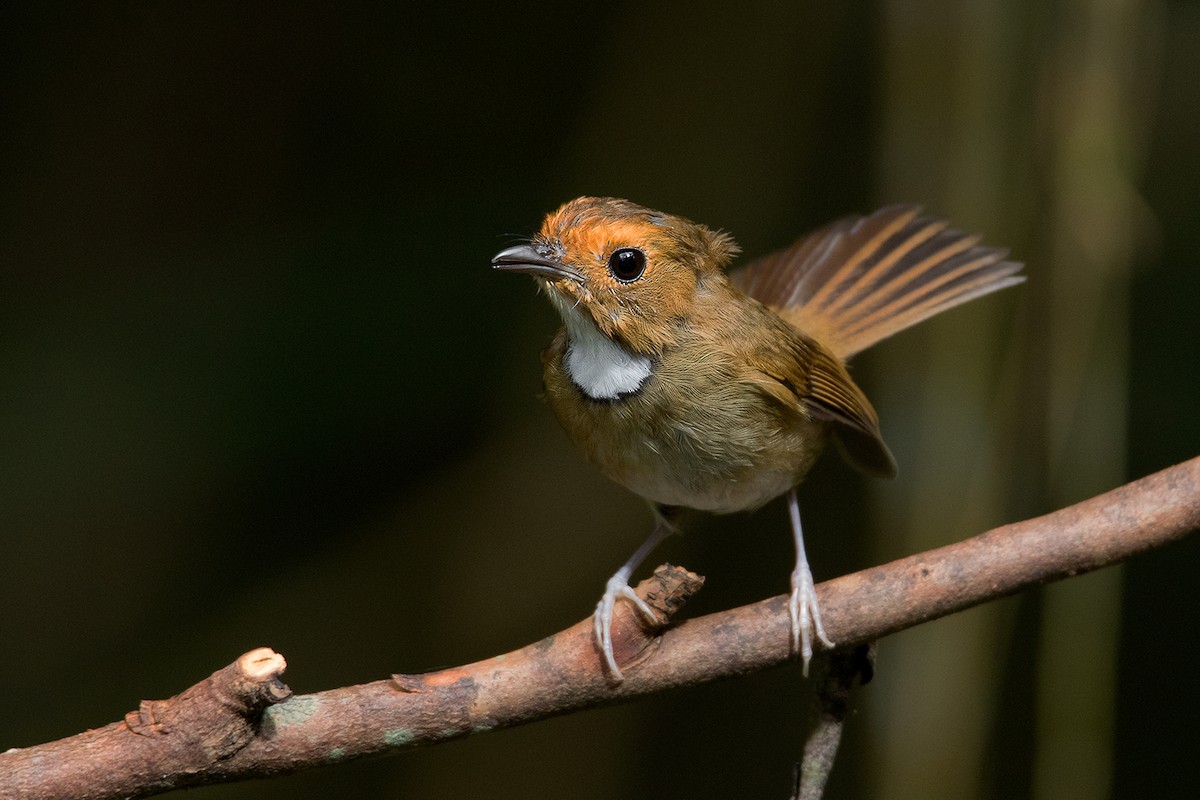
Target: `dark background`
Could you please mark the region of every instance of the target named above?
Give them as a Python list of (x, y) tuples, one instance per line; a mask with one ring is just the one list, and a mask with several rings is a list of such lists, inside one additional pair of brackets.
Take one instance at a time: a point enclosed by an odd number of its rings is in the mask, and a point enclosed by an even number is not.
[[(830, 457), (801, 490), (818, 580), (1051, 510), (1200, 452), (1197, 188), (1200, 184), (1200, 7), (1190, 2), (1080, 2), (804, 3), (521, 3), (355, 8), (298, 4), (29, 4), (0, 18), (0, 750), (54, 739), (117, 720), (143, 698), (169, 697), (254, 646), (271, 645), (289, 659), (288, 683), (300, 693), (475, 660), (529, 643), (587, 616), (608, 577), (643, 537), (651, 520), (640, 501), (591, 472), (539, 401), (539, 353), (558, 323), (527, 280), (491, 274), (488, 259), (564, 200), (583, 194), (614, 194), (734, 232), (747, 255), (761, 254), (834, 217), (891, 202), (920, 202), (1025, 260), (1030, 281), (881, 345), (856, 362), (856, 376), (875, 400), (902, 472), (894, 483), (867, 482)], [(861, 693), (832, 789), (836, 797), (1192, 797), (1196, 788), (1196, 541), (899, 635), (881, 643), (878, 680)], [(786, 797), (809, 691), (794, 668), (395, 756), (264, 782), (198, 789), (197, 797), (744, 797)], [(655, 554), (708, 575), (691, 615), (784, 592), (791, 559), (785, 516), (778, 502), (754, 514), (707, 520)]]

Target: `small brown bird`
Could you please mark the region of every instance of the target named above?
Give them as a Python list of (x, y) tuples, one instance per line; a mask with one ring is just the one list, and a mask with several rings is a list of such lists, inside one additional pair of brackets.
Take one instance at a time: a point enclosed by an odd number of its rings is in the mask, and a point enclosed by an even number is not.
[(628, 587), (632, 572), (673, 528), (670, 519), (678, 506), (719, 513), (753, 509), (786, 492), (798, 558), (791, 579), (792, 647), (799, 651), (807, 674), (813, 631), (826, 647), (834, 646), (825, 635), (805, 553), (795, 489), (831, 438), (850, 464), (871, 476), (894, 477), (897, 468), (880, 432), (876, 412), (844, 367), (846, 359), (876, 342), (945, 309), (1022, 281), (1019, 264), (1003, 260), (1006, 251), (976, 246), (979, 239), (948, 228), (947, 222), (920, 216), (917, 207), (887, 207), (869, 216), (839, 219), (783, 250), (726, 275), (724, 269), (739, 250), (728, 234), (621, 199), (581, 197), (550, 213), (530, 243), (506, 249), (492, 260), (494, 269), (533, 274), (565, 323), (542, 357), (547, 400), (571, 439), (606, 476), (650, 501), (656, 513), (655, 531), (610, 580), (594, 615), (596, 640), (614, 680), (623, 678), (613, 655), (610, 629), (615, 600), (625, 596), (652, 622), (655, 614)]

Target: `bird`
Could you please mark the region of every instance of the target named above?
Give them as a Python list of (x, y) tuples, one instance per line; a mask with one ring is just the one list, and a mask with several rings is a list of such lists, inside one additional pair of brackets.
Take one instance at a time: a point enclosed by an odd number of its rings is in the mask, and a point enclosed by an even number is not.
[(806, 675), (816, 639), (827, 649), (835, 646), (826, 635), (805, 550), (796, 488), (830, 441), (850, 465), (868, 476), (895, 477), (897, 465), (882, 436), (876, 411), (847, 371), (847, 359), (875, 343), (948, 308), (1021, 282), (1022, 264), (1005, 260), (1008, 251), (980, 245), (980, 237), (952, 229), (946, 220), (925, 216), (918, 206), (896, 205), (836, 220), (783, 249), (728, 272), (739, 248), (729, 233), (619, 198), (585, 196), (569, 201), (547, 216), (534, 236), (497, 254), (490, 263), (495, 270), (532, 275), (563, 323), (542, 356), (544, 397), (566, 434), (602, 474), (650, 502), (656, 520), (650, 536), (608, 581), (592, 618), (596, 645), (610, 678), (619, 684), (624, 676), (614, 656), (611, 631), (615, 603), (624, 598), (653, 624), (656, 614), (629, 587), (633, 572), (665, 537), (674, 532), (681, 508), (721, 514), (755, 509), (785, 494), (796, 553), (789, 599), (792, 652), (799, 655)]

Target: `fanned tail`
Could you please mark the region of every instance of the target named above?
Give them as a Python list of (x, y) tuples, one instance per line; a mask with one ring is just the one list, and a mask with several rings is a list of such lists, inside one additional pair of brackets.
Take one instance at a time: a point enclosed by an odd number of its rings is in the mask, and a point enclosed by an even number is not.
[(887, 337), (951, 307), (1023, 281), (1022, 264), (1004, 260), (1007, 250), (978, 246), (979, 237), (948, 228), (948, 221), (922, 216), (918, 207), (890, 206), (865, 217), (849, 217), (837, 221), (796, 242), (791, 248), (766, 256), (730, 274), (731, 282), (745, 293), (775, 310), (788, 322), (825, 345), (843, 360)]

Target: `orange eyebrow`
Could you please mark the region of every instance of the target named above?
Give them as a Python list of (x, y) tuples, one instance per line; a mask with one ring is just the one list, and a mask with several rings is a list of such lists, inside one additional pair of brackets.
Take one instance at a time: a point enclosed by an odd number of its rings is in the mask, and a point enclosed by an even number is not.
[[(541, 230), (542, 237), (558, 239), (567, 251), (577, 254), (588, 254), (598, 258), (620, 246), (652, 247), (659, 229), (651, 223), (641, 219), (589, 220), (580, 224), (581, 220), (564, 220), (560, 214), (549, 216)], [(577, 224), (563, 224), (571, 222)]]

